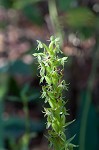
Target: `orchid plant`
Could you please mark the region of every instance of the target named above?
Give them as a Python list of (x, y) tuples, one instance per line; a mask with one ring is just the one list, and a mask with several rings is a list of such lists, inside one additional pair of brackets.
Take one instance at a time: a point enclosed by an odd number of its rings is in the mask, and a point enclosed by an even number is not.
[(60, 58), (58, 54), (63, 52), (60, 49), (59, 38), (54, 38), (56, 37), (51, 36), (49, 41), (49, 45), (48, 46), (40, 41), (37, 40), (38, 45), (37, 47), (38, 51), (39, 49), (43, 49), (44, 50), (41, 54), (41, 52), (33, 54), (37, 58), (39, 66), (38, 67), (40, 71), (40, 83), (44, 83), (42, 85), (42, 93), (41, 98), (46, 100), (44, 102), (49, 104), (49, 107), (48, 108), (44, 107), (44, 116), (48, 117), (47, 118), (46, 128), (48, 129), (48, 137), (47, 137), (50, 143), (50, 147), (51, 147), (55, 150), (73, 150), (73, 147), (75, 147), (75, 145), (71, 144), (72, 139), (73, 141), (74, 136), (69, 139), (67, 139), (66, 132), (65, 134), (66, 129), (74, 120), (70, 122), (67, 122), (67, 120), (66, 116), (69, 115), (67, 110), (66, 109), (65, 104), (66, 106), (66, 102), (63, 97), (63, 90), (67, 90), (67, 83), (66, 85), (64, 78), (63, 80), (63, 75), (64, 65), (67, 60), (67, 57), (64, 57)]

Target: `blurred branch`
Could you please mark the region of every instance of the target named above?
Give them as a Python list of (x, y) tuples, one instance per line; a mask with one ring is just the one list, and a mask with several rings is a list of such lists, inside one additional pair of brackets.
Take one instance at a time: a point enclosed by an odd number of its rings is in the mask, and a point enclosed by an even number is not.
[(96, 44), (94, 50), (93, 58), (92, 69), (89, 77), (86, 93), (85, 102), (84, 106), (85, 105), (82, 113), (81, 124), (80, 130), (79, 145), (79, 150), (85, 150), (85, 144), (86, 130), (88, 115), (90, 107), (92, 100), (92, 93), (94, 86), (94, 82), (97, 68), (98, 62), (98, 58), (99, 50), (98, 52), (99, 47), (98, 40), (98, 36), (97, 34), (96, 40)]

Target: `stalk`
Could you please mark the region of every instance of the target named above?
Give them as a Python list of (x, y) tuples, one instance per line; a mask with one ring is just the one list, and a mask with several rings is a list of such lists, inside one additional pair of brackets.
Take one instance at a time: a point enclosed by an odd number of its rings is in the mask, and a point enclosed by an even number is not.
[(96, 45), (95, 45), (93, 57), (92, 68), (88, 81), (88, 83), (86, 93), (84, 108), (82, 113), (81, 124), (80, 129), (79, 144), (80, 145), (79, 150), (85, 150), (85, 145), (86, 131), (87, 121), (90, 108), (90, 107), (92, 100), (92, 93), (93, 91), (95, 78), (98, 64), (98, 59), (99, 53), (98, 49), (99, 49), (98, 43), (98, 39), (96, 37)]
[(40, 83), (43, 83), (42, 88), (42, 93), (41, 98), (43, 98), (45, 99), (45, 103), (48, 103), (50, 107), (46, 108), (44, 106), (44, 113), (47, 118), (46, 128), (48, 129), (48, 137), (47, 137), (50, 143), (50, 147), (51, 147), (55, 150), (73, 150), (73, 147), (75, 147), (75, 145), (71, 144), (72, 139), (73, 141), (74, 135), (72, 138), (68, 139), (65, 133), (66, 127), (74, 121), (69, 122), (65, 122), (67, 121), (66, 115), (67, 117), (68, 113), (65, 107), (66, 102), (63, 98), (62, 93), (64, 89), (67, 89), (67, 85), (66, 84), (64, 79), (63, 81), (63, 76), (64, 64), (67, 60), (67, 57), (62, 57), (61, 59), (58, 55), (58, 53), (62, 53), (59, 46), (59, 38), (55, 38), (52, 36), (51, 36), (49, 45), (47, 46), (43, 43), (39, 41), (37, 41), (38, 43), (38, 51), (41, 47), (42, 48), (45, 50), (41, 53), (37, 53), (33, 54), (37, 59), (39, 64), (40, 74), (41, 80), (40, 78)]
[(2, 114), (3, 116), (4, 106), (3, 100), (0, 99), (0, 150), (2, 149), (3, 150), (4, 148), (4, 121), (2, 117), (3, 117)]
[(48, 0), (48, 5), (50, 18), (51, 20), (52, 26), (56, 35), (59, 37), (60, 37), (60, 44), (62, 47), (63, 43), (63, 35), (64, 37), (63, 33), (62, 28), (59, 22), (58, 13), (56, 4), (56, 0)]

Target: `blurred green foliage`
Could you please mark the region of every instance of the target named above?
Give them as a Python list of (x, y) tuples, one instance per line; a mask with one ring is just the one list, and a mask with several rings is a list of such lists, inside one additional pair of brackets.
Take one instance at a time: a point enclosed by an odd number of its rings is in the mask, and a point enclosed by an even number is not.
[(42, 15), (40, 11), (36, 5), (32, 6), (34, 5), (28, 5), (24, 7), (23, 10), (24, 15), (31, 21), (34, 23), (41, 25), (42, 25), (43, 21), (43, 19)]
[(22, 9), (28, 5), (31, 4), (33, 5), (34, 4), (41, 1), (42, 0), (20, 0), (22, 1), (18, 0), (16, 2), (15, 0), (14, 7), (14, 8), (18, 9)]
[(77, 0), (60, 0), (62, 1), (58, 0), (59, 9), (66, 12), (68, 10), (72, 8), (72, 7), (76, 7), (77, 5)]
[(85, 7), (77, 7), (79, 8), (70, 9), (68, 10), (67, 15), (67, 24), (71, 27), (76, 28), (87, 27), (91, 27), (95, 26), (95, 21), (96, 17), (95, 16), (92, 12), (93, 11), (89, 11), (91, 10)]
[[(76, 120), (69, 128), (68, 134), (68, 138), (77, 133), (76, 137), (73, 144), (79, 145), (82, 139), (80, 139), (81, 128), (81, 124), (86, 127), (85, 131), (83, 132), (84, 148), (79, 147), (75, 149), (84, 150), (98, 150), (99, 144), (98, 145), (99, 137), (99, 117), (97, 111), (97, 107), (94, 102), (93, 91), (94, 93), (94, 87), (99, 84), (98, 82), (99, 70), (98, 62), (99, 50), (99, 40), (98, 42), (99, 36), (99, 12), (96, 13), (93, 9), (94, 3), (92, 7), (91, 1), (75, 0), (53, 0), (49, 1), (39, 0), (0, 0), (0, 9), (4, 8), (4, 12), (7, 11), (4, 18), (8, 18), (6, 20), (0, 22), (0, 33), (5, 30), (5, 35), (4, 40), (8, 47), (5, 47), (5, 51), (8, 51), (9, 44), (6, 40), (7, 36), (8, 38), (7, 29), (9, 25), (13, 25), (20, 27), (20, 23), (16, 21), (16, 17), (11, 23), (11, 16), (13, 16), (13, 11), (9, 16), (10, 19), (8, 19), (9, 9), (10, 10), (15, 10), (18, 15), (22, 14), (22, 19), (26, 18), (26, 22), (23, 22), (23, 25), (29, 26), (28, 29), (30, 29), (30, 26), (36, 25), (40, 27), (41, 31), (34, 29), (38, 31), (41, 36), (42, 27), (46, 24), (47, 30), (52, 28), (54, 29), (48, 31), (48, 37), (51, 33), (58, 35), (62, 38), (64, 45), (68, 35), (68, 33), (78, 33), (80, 40), (84, 40), (89, 39), (93, 37), (96, 41), (94, 48), (92, 47), (92, 51), (88, 57), (86, 54), (89, 49), (85, 49), (85, 58), (78, 57), (80, 58), (75, 57), (75, 59), (71, 56), (68, 60), (68, 64), (67, 68), (68, 72), (66, 74), (73, 84), (72, 86), (76, 89), (76, 85), (80, 80), (73, 78), (71, 65), (74, 64), (75, 60), (79, 62), (79, 66), (83, 69), (83, 65), (86, 60), (90, 62), (91, 70), (93, 74), (90, 78), (90, 73), (85, 85), (92, 84), (93, 89), (90, 91), (89, 98), (89, 104), (87, 114), (85, 110), (86, 106), (86, 103), (88, 99), (86, 95), (87, 95), (89, 85), (83, 93), (83, 89), (78, 87), (78, 99), (76, 98), (77, 103), (76, 114), (75, 113)], [(37, 67), (34, 62), (34, 61), (30, 64), (26, 64), (21, 58), (11, 61), (10, 60), (2, 66), (2, 64), (0, 61), (0, 123), (0, 148), (4, 147), (4, 140), (8, 137), (11, 150), (25, 150), (24, 143), (26, 143), (26, 150), (28, 149), (28, 140), (26, 132), (26, 125), (29, 129), (29, 135), (31, 138), (34, 133), (44, 132), (45, 127), (44, 120), (42, 119), (36, 122), (35, 120), (29, 118), (28, 113), (28, 104), (30, 103), (40, 105), (40, 109), (42, 109), (43, 102), (41, 102), (39, 98), (40, 96), (40, 87), (35, 87), (35, 85), (31, 79), (32, 78), (35, 80), (37, 77), (38, 72)], [(16, 116), (11, 115), (5, 116), (5, 105), (6, 101), (14, 103), (18, 102), (23, 105), (23, 110), (25, 114), (22, 119), (16, 113)], [(18, 84), (16, 77), (20, 75), (23, 81), (22, 85)], [(21, 145), (16, 144), (16, 139), (20, 137)], [(32, 39), (33, 44), (31, 48), (35, 53), (35, 43)], [(84, 113), (86, 119), (82, 124), (82, 117)], [(39, 40), (40, 38), (37, 34), (33, 40)], [(71, 100), (71, 105), (74, 104), (75, 97)], [(24, 78), (31, 78), (27, 81), (24, 81)], [(45, 19), (48, 15), (48, 24)], [(83, 74), (89, 70), (85, 65), (86, 70)], [(31, 55), (30, 48), (27, 53)], [(46, 40), (45, 39), (44, 34), (42, 40)], [(2, 55), (0, 50), (0, 60)], [(79, 51), (84, 49), (80, 47)], [(2, 14), (0, 11), (0, 17)], [(73, 51), (76, 49), (73, 47)], [(77, 73), (75, 69), (76, 75), (79, 73)], [(99, 104), (97, 99), (97, 105)], [(74, 67), (77, 69), (78, 66)], [(26, 30), (23, 28), (24, 32)], [(95, 54), (96, 50), (98, 52)], [(92, 78), (94, 74), (94, 79)], [(79, 91), (82, 91), (80, 94)], [(97, 61), (97, 63), (93, 62)], [(93, 66), (92, 64), (96, 64)], [(72, 81), (73, 79), (76, 81)], [(22, 135), (22, 139), (20, 136)]]

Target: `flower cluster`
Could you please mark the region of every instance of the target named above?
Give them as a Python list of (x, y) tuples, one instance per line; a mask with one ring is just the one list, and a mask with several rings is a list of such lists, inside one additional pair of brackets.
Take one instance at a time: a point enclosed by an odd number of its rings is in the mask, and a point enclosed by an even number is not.
[(59, 46), (59, 38), (54, 38), (52, 35), (50, 38), (50, 42), (48, 46), (45, 44), (39, 41), (37, 41), (38, 45), (37, 49), (44, 49), (43, 53), (36, 53), (32, 55), (36, 56), (39, 64), (40, 74), (40, 83), (45, 83), (42, 87), (42, 93), (41, 97), (45, 99), (45, 103), (49, 102), (49, 108), (44, 108), (44, 112), (46, 117), (47, 117), (47, 124), (46, 128), (48, 129), (48, 135), (49, 133), (48, 139), (50, 142), (50, 146), (54, 148), (54, 150), (69, 150), (73, 149), (74, 145), (70, 143), (74, 137), (71, 138), (67, 140), (65, 132), (67, 126), (73, 122), (74, 121), (68, 122), (66, 124), (66, 117), (68, 114), (68, 113), (65, 106), (66, 103), (63, 98), (62, 93), (64, 89), (67, 89), (67, 85), (66, 84), (64, 79), (63, 81), (63, 76), (64, 64), (67, 60), (67, 57), (62, 57), (61, 59), (58, 55), (58, 53), (62, 53)]

